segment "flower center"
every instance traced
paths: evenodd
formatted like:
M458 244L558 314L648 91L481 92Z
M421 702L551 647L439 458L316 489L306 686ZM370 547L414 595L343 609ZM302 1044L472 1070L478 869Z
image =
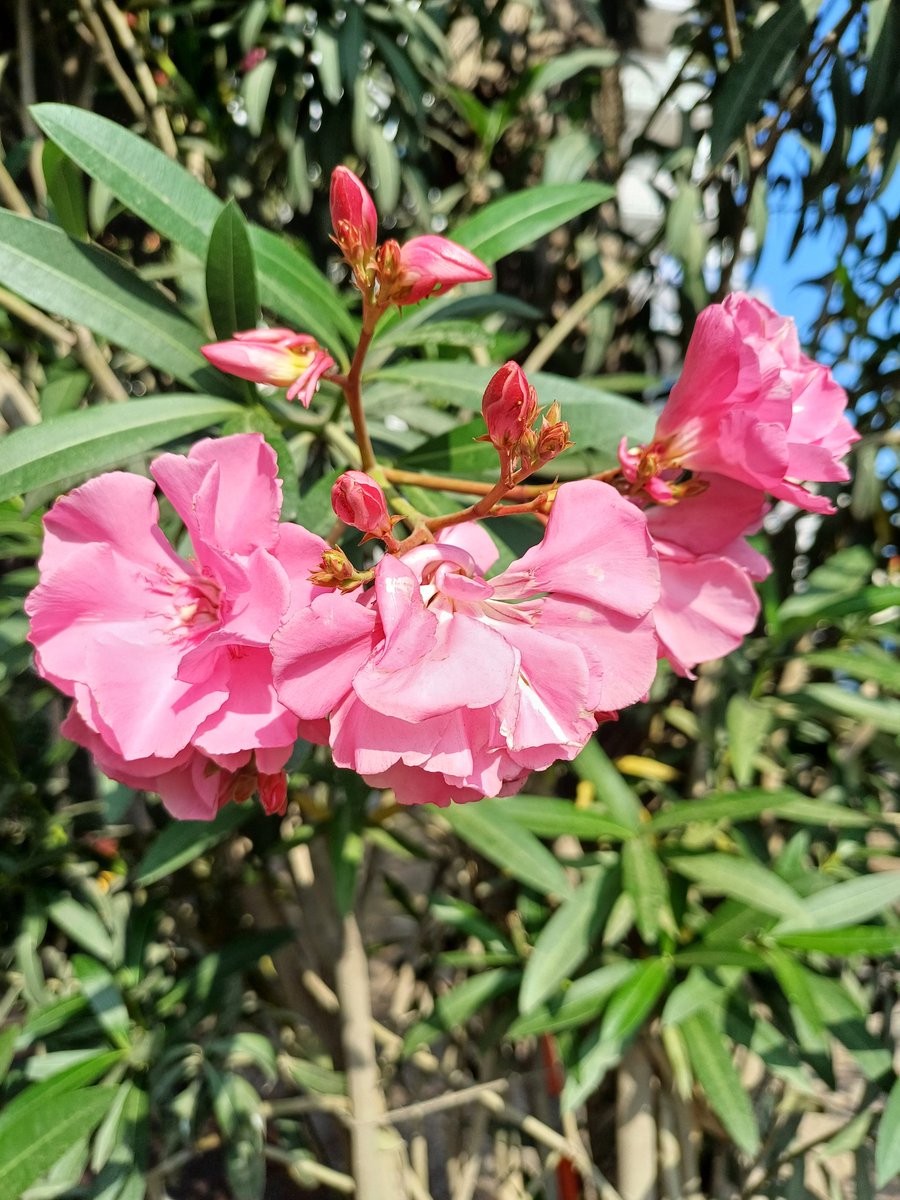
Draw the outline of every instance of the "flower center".
M195 640L209 632L221 622L222 586L213 578L204 574L177 575L164 569L154 590L166 597L167 603L161 614L165 622L167 635L173 640L184 641Z

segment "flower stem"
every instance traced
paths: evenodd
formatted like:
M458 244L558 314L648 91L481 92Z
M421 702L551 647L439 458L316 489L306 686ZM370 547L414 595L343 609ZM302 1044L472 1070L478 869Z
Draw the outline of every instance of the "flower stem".
M388 467L382 469L386 479L393 484L415 486L430 490L437 490L467 495L486 496L492 492L496 485L490 483L444 476L425 474ZM513 486L506 494L509 499L524 500L535 496L546 490L546 485Z
M360 453L361 469L368 473L377 465L364 414L361 386L363 364L371 342L380 311L364 300L362 329L349 371L346 377L338 377L334 380L343 388L353 425L355 438Z

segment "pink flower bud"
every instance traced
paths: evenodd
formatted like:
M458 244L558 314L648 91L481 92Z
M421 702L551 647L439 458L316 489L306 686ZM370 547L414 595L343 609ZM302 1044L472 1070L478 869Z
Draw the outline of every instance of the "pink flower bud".
M334 484L331 496L333 508L339 520L362 531L369 537L390 538L393 524L383 490L370 476L360 471L352 470L343 473Z
M489 439L499 449L510 449L518 444L527 430L531 428L538 414L538 406L536 393L519 365L510 361L498 370L487 385L482 402L482 413L487 426Z
M240 331L231 339L201 347L203 355L216 367L226 373L254 382L286 387L288 400L298 399L308 408L322 375L335 366L334 359L309 335L296 333L286 328Z
M331 215L336 240L342 251L351 263L360 261L374 253L377 241L377 212L370 194L357 176L347 168L341 166L335 169L331 177L330 194Z
M459 283L488 280L492 277L489 268L469 251L442 237L428 235L413 238L402 246L400 253L400 269L389 295L390 303L401 305L413 304L437 291L442 292Z

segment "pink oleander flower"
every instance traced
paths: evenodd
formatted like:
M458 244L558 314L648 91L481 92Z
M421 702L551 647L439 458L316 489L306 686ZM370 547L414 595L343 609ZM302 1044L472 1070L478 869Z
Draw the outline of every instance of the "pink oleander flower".
M334 360L312 336L280 328L239 331L230 339L201 347L202 352L211 363L223 372L254 382L286 387L288 401L297 399L308 409L322 376L336 365Z
M710 305L700 314L687 351L684 368L660 416L652 443L635 451L620 446L620 461L627 480L642 485L654 499L664 502L676 498L671 486L683 469L726 476L813 512L826 513L835 511L826 498L809 492L802 483L844 481L850 476L841 460L859 436L845 415L847 397L828 369L802 354L794 323L746 294L734 293L721 304Z
M377 242L377 211L371 196L359 178L347 168L340 166L332 173L330 188L330 210L336 242L351 265L361 265L374 254Z
M648 526L659 556L661 596L654 610L660 657L667 658L677 673L693 678L693 669L698 663L717 659L733 651L756 624L761 604L752 583L766 578L771 569L767 560L745 541L745 535L758 530L766 505L758 491L724 476L710 476L708 490L681 500L675 507L653 507L646 511Z
M374 587L366 592L321 594L309 604L295 605L272 641L279 698L306 721L330 717L330 742L336 765L356 770L374 787L393 788L400 803L466 801L519 791L531 771L575 756L597 727L597 713L607 714L643 697L654 677L657 649L651 610L658 597L658 567L642 513L606 484L584 480L560 487L543 540L498 576L485 578L498 553L482 527L467 525L445 530L436 543L417 547L401 557L386 555L376 566Z
M190 558L175 553L161 533L153 480L118 471L99 476L57 501L46 517L39 583L26 602L38 672L73 699L79 730L88 729L104 742L109 762L123 761L139 773L166 776L159 760L172 760L171 770L181 770L189 759L196 775L196 754L245 766L251 755L290 747L298 735L297 718L275 696L269 640L287 611L291 594L298 603L318 593L307 580L328 545L299 526L279 523L281 492L274 452L257 433L198 442L187 457L166 453L155 460L150 471L184 523L193 548ZM196 816L210 815L208 794L198 795ZM301 736L319 737L322 727L300 728ZM152 759L152 767L141 771L133 764Z
M397 519L390 516L385 495L378 483L363 471L349 470L340 475L332 489L331 496L332 506L336 515L340 521L361 531L367 536L362 541L378 538L393 542L392 529Z

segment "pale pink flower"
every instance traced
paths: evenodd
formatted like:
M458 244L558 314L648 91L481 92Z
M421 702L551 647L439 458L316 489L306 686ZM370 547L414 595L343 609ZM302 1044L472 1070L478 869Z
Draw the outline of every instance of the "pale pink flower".
M720 304L711 305L700 314L686 354L684 369L660 416L652 443L633 452L623 445L619 456L626 479L640 484L656 499L663 502L674 497L671 488L681 469L726 476L813 512L834 512L827 498L807 492L801 483L844 481L850 476L841 460L859 436L845 415L847 397L827 368L802 355L793 321L780 316L759 301L737 292Z
M372 197L359 178L347 168L340 166L333 171L330 186L330 209L335 239L348 261L358 263L373 255L377 241L377 213Z
M99 476L58 501L45 519L45 543L39 566L41 580L26 602L38 671L73 699L81 720L101 737L112 754L128 761L174 759L189 747L211 757L290 746L298 735L297 717L280 703L274 691L269 640L287 610L291 593L298 603L317 594L306 578L320 560L327 544L298 526L278 523L282 495L274 452L257 433L196 443L187 457L167 453L155 460L150 470L186 526L194 550L191 558L179 556L162 536L152 480L119 471Z
M281 699L305 720L329 716L335 764L355 770L374 786L394 788L400 803L463 801L518 791L531 771L577 755L597 726L596 712L609 713L644 696L655 673L657 647L651 612L658 595L658 567L642 513L604 483L585 481L561 486L542 542L493 579L484 577L498 554L488 536L478 526L460 526L444 532L438 542L413 549L401 558L385 555L375 570L375 587L367 592L323 595L295 608L272 640L276 685Z
M230 339L201 347L202 352L211 363L223 372L249 381L287 388L287 400L299 400L308 409L322 376L336 365L334 360L312 336L280 328L239 331Z
M332 506L336 515L340 521L367 534L365 540L374 537L391 540L394 521L389 514L385 495L379 484L366 473L350 469L339 476L332 489L331 496Z
M653 612L662 656L668 659L677 673L693 678L693 668L699 663L720 658L734 650L756 625L760 604L752 582L764 579L771 569L767 559L745 541L745 535L758 530L766 505L758 490L721 476L710 476L708 490L684 499L673 507L653 507L646 512L648 526L659 556L661 595Z

